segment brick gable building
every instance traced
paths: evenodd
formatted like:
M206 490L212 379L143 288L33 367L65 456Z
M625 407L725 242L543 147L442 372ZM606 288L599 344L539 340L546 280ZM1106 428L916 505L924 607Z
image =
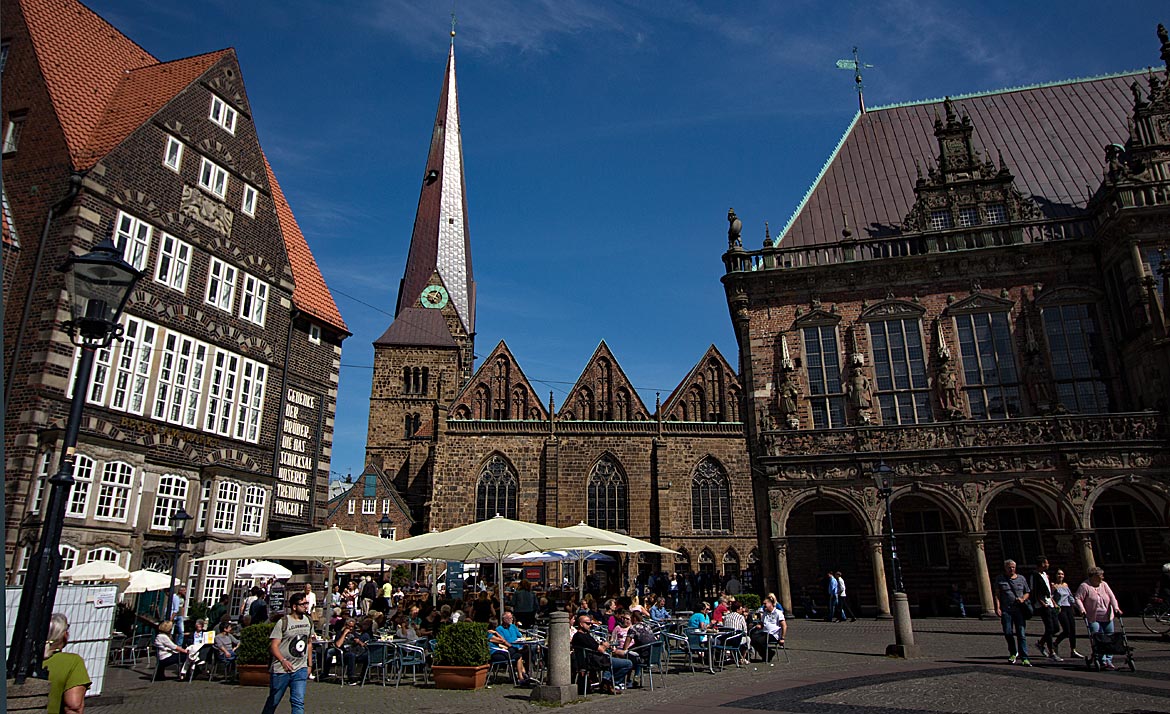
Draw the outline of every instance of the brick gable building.
M723 282L740 349L748 440L761 505L768 569L786 605L802 587L817 587L828 568L846 572L852 601L888 614L885 509L872 477L883 465L891 469L893 522L910 602L924 612L945 612L955 583L969 603L993 610L991 583L1005 557L1029 566L1041 552L1077 583L1094 564L1102 564L1127 609L1140 605L1170 554L1170 487L1166 415L1170 374L1164 247L1170 233L1170 79L1164 69L882 108L859 113L787 227L757 250L744 249L741 222L731 213ZM1170 42L1160 26L1161 58L1170 69Z
M318 527L323 522L341 344L349 334L259 143L237 59L232 49L162 63L79 3L69 0L3 0L5 51L3 113L9 140L4 150L5 265L6 535L9 580L18 583L40 527L41 509L67 413L77 351L59 326L69 316L63 278L55 269L69 253L82 253L111 233L129 261L145 273L124 310L125 339L98 353L87 397L62 547L67 565L97 559L115 560L127 568L170 566L170 514L182 507L195 516L188 558ZM232 563L210 563L202 571L182 564L197 597L212 601L230 582Z
M389 477L411 511L416 532L453 527L499 515L566 527L582 521L657 542L680 552L676 559L624 561L630 581L638 572L690 570L721 577L726 571L751 580L757 569L756 512L741 420L739 379L713 346L666 401L652 410L643 403L607 345L602 341L558 411L551 397L546 405L503 340L474 371L475 297L452 45L449 55L394 321L376 342L366 458ZM370 533L380 515L370 513L363 528Z

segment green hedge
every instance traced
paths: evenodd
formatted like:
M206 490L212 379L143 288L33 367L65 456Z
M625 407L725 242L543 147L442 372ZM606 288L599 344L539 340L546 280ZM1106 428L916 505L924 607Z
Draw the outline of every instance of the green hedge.
M271 660L271 653L269 639L275 623L259 623L243 628L240 637L240 644L237 655L239 664L269 664Z
M445 627L439 632L434 654L434 664L446 666L479 666L488 663L490 658L486 624L468 621L461 621Z
M744 605L749 611L753 611L759 608L761 604L761 598L758 594L742 593L734 597L737 601Z

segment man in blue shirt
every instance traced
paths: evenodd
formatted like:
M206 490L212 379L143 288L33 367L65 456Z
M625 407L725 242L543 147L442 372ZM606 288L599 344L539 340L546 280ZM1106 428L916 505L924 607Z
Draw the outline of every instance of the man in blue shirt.
M505 611L500 625L489 633L489 641L492 651L492 662L505 661L509 658L515 661L517 683L521 685L527 684L526 666L528 658L527 648L522 645L518 646L514 644L521 636L520 629L514 624L514 614L510 611Z
M829 601L826 621L830 622L837 621L837 614L839 606L838 599L839 586L833 571L829 571L827 576L828 584L828 597Z
M670 613L665 607L665 599L662 597L658 597L650 609L650 616L654 621L659 622L664 621L670 618Z

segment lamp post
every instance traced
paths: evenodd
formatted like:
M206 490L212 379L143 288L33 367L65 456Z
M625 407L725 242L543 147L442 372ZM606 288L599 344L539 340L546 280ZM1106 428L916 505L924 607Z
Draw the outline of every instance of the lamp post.
M388 539L390 536L391 519L384 513L382 517L378 522L379 526L379 536L384 539ZM384 584L385 580L385 560L383 557L380 561L380 582Z
M73 483L74 461L84 403L96 350L108 347L116 339L120 339L124 328L119 322L120 316L141 273L122 258L122 250L107 236L87 254L69 256L59 269L65 273L65 284L70 300L71 319L61 326L74 344L81 349L68 418L65 428L57 471L49 480L50 488L39 544L29 566L22 592L8 663L10 673L19 685L29 676L46 677L42 664L43 649L54 604L62 561L59 548L65 510Z
M172 552L171 573L171 583L165 609L164 621L170 620L173 614L178 614L173 612L174 594L176 587L177 566L182 544L185 534L185 528L188 521L193 519L181 505L170 517L174 533L175 544Z
M886 526L890 539L890 553L894 592L891 610L895 628L895 643L887 646L887 656L910 657L916 656L918 649L915 642L907 595L904 590L900 564L897 553L891 506L892 483L893 470L880 459L872 469L872 475L878 496L885 501Z

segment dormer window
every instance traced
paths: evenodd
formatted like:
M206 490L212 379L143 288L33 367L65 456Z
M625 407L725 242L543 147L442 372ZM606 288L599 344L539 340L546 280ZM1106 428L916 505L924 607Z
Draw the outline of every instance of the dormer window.
M237 112L229 106L222 99L215 95L212 95L210 112L209 117L214 123L220 126L230 133L234 134L237 116Z
M985 209L986 213L986 222L989 224L999 224L1007 222L1007 210L1005 204L1001 203L988 204Z
M958 212L959 224L960 227L969 227L979 225L980 221L978 207L968 207L966 208L960 208Z
M930 211L930 224L932 230L943 230L953 228L953 217L948 209Z

